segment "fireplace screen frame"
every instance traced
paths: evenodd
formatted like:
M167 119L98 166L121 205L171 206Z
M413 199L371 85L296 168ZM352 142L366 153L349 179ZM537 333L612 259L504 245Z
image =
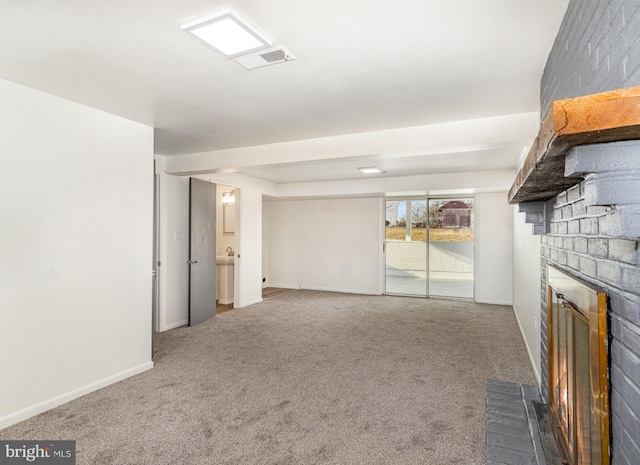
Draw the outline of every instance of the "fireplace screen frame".
M552 266L547 266L548 286L547 331L550 419L560 451L567 463L571 465L610 465L609 376L607 298L606 293ZM588 332L588 343L584 342L582 351L575 350L576 332ZM588 374L578 374L580 365L584 365L584 349L588 349ZM588 395L578 394L587 392L587 386L583 386L580 392L578 378L588 378ZM588 439L580 438L579 430L589 429ZM580 420L581 415L589 418Z

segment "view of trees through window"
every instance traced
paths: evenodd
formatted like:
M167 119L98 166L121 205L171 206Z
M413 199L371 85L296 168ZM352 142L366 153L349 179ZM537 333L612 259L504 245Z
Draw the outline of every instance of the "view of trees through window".
M443 242L474 242L473 232L474 212L473 199L439 199L419 200L386 201L386 240L397 240L426 241L427 225L429 233L429 240ZM407 227L407 221L410 221L410 228ZM410 238L406 235L410 233Z

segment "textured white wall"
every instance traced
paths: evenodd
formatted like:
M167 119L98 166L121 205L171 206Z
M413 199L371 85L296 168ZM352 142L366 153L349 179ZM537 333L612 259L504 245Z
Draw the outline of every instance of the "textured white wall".
M513 209L508 203L506 193L490 193L475 195L475 298L477 302L507 305L512 305L513 301L513 262L512 244L513 236Z
M540 317L541 313L540 302L541 269L540 258L540 236L534 236L532 232L533 226L525 223L525 214L514 212L514 311L523 336L532 365L539 384L541 380L540 345Z
M189 258L189 178L169 175L161 173L159 177L160 183L160 229L159 233L160 247L159 287L160 291L159 308L159 331L164 331L188 324L189 294L189 271L187 262Z
M380 235L382 220L378 199L325 199L275 202L269 204L269 283L274 286L315 289L360 293L380 294L379 283L381 242Z
M234 307L242 307L262 301L262 278L263 274L262 263L263 256L262 247L262 217L263 191L261 186L246 182L237 192L236 203L236 210L238 230L236 234L236 255L234 271Z
M0 152L3 158L3 173L0 185L0 316L0 350L3 376L0 385L0 429L121 379L151 368L151 297L153 185L153 129L118 117L4 81L0 81Z
M296 287L377 294L381 292L380 284L381 262L381 225L384 219L377 199L326 199L274 202L269 204L269 281L273 286ZM512 305L512 207L507 203L506 193L476 194L475 293L478 302Z

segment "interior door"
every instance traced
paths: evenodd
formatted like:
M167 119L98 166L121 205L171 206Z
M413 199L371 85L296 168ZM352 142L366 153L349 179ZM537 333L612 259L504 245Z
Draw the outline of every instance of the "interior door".
M215 316L216 310L216 184L196 179L190 179L190 239L189 278L189 325L193 326Z

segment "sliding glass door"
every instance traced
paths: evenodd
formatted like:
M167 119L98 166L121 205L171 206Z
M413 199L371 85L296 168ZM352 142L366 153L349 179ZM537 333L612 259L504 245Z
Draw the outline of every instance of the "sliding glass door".
M474 203L472 198L461 199L429 199L429 257L428 261L429 277L428 281L429 295L433 296L467 298L474 297Z
M459 199L416 199L386 200L385 205L385 273L386 293L413 296L432 296L466 298L473 298L474 242L474 205L472 197Z
M427 216L427 203L425 199L411 200L386 200L385 228L386 286L386 293L416 296L427 296L427 245L426 238Z

